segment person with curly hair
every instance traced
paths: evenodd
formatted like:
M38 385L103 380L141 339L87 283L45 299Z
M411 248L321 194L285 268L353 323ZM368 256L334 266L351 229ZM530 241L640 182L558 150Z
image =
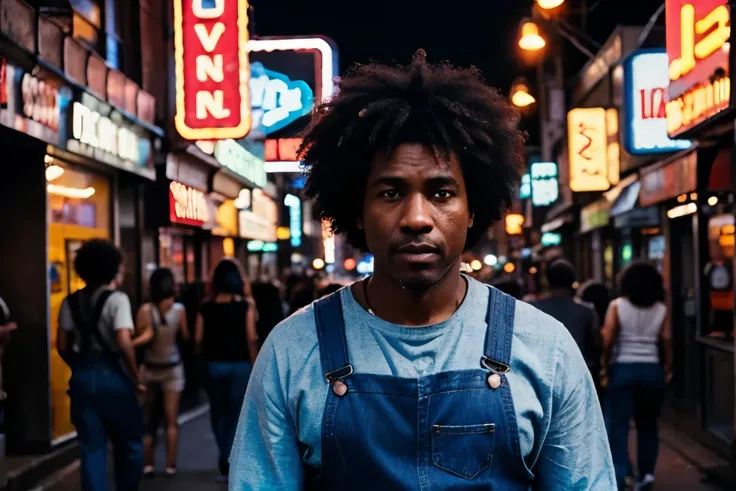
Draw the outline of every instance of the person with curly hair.
M305 133L300 155L308 174L306 189L322 219L329 220L335 233L344 233L352 245L374 255L374 274L300 310L272 330L254 367L231 456L230 489L372 489L473 489L528 490L533 482L542 490L610 490L615 486L608 441L593 382L575 342L561 323L512 297L460 273L461 254L483 237L509 206L518 185L523 158L524 134L517 129L517 115L501 94L487 85L478 70L456 68L447 63L431 64L420 49L408 66L388 66L376 64L354 66L341 80L339 94L318 108Z
M637 432L637 489L645 490L652 489L655 479L655 470L659 449L658 419L666 391L666 385L672 377L672 335L665 302L665 293L662 276L654 265L644 261L633 261L621 272L618 281L620 297L611 302L606 317L603 332L604 344L603 367L606 371L607 389L604 403L606 420L619 489L623 489L634 474L632 465L629 459L629 429L631 418L635 421Z
M123 275L123 253L109 240L94 239L86 242L77 250L74 262L75 273L86 283L84 288L66 297L60 306L57 350L72 371L68 391L71 401L71 420L77 430L80 447L81 490L88 491L107 489L108 478L107 455L108 439L113 447L116 489L130 491L137 490L142 476L143 460L142 442L143 434L143 414L138 395L145 392L136 363L133 339L135 327L129 297L118 289Z

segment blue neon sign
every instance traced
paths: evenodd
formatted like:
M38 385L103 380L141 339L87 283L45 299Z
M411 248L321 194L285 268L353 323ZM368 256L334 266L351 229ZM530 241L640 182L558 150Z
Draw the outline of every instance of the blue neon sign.
M310 113L314 105L314 98L312 89L305 81L291 81L288 76L265 68L261 62L252 62L251 67L251 78L250 83L252 112L254 129L258 129L267 135L284 128L299 118Z
M300 247L302 243L302 224L301 201L299 198L291 194L287 194L284 199L284 204L289 208L290 222L290 242L292 247Z

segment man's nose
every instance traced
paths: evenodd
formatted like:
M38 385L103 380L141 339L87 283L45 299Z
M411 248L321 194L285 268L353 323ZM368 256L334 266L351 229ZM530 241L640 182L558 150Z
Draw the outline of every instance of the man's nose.
M431 231L434 226L430 208L431 204L419 193L408 198L404 203L400 225L403 230L416 234L427 233Z

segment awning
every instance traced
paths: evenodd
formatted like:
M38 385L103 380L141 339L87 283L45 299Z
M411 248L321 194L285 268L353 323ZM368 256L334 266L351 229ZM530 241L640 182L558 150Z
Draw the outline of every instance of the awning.
M615 217L627 212L635 208L638 202L639 195L641 188L641 182L637 180L623 189L612 205L611 210L611 217Z

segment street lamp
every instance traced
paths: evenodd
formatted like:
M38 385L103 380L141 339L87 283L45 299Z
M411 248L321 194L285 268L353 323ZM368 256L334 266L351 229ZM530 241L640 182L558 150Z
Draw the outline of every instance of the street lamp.
M511 95L511 101L516 107L525 108L535 103L536 99L530 94L528 83L523 79L518 79L512 84Z
M538 51L542 49L546 46L546 41L541 36L537 24L530 20L526 20L522 25L521 36L518 43L520 48L526 51Z
M551 10L556 8L563 4L565 0L536 0L537 5L542 9L547 10Z

